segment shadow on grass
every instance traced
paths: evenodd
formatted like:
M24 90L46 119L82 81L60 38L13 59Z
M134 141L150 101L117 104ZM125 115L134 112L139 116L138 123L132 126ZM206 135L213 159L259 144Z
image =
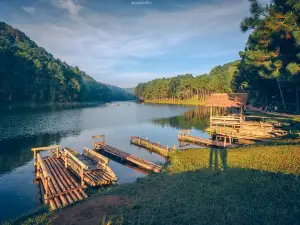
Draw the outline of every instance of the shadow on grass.
M212 169L216 170L220 169L219 166L219 162L218 158L222 159L221 160L221 170L225 171L227 167L227 148L218 148L220 149L214 148L210 148L209 163L209 168Z
M134 206L127 208L123 208L118 214L123 216L123 224L240 224L298 224L300 213L300 180L296 176L245 169L231 168L227 168L225 172L217 170L217 165L213 163L213 170L209 168L197 171L171 174L163 174L142 179L137 182L119 190L119 194L132 197L136 200ZM221 155L222 151L211 151ZM225 165L226 154L223 154L224 164Z

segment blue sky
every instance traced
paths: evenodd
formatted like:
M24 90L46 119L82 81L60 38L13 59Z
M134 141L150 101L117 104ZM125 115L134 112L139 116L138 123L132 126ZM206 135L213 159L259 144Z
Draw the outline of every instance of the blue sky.
M123 87L133 87L138 83L161 77L168 77L186 73L197 75L209 72L214 66L238 59L238 52L244 49L248 35L241 32L239 26L242 19L249 14L249 4L247 0L154 0L150 1L108 0L0 0L0 20L5 22L21 30L37 43L58 58L73 66L77 66L99 81ZM137 4L142 2L147 4Z

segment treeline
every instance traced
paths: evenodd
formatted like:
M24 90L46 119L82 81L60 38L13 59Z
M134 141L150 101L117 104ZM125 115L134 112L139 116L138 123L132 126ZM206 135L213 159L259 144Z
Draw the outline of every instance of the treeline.
M70 102L74 101L83 102L90 101L105 102L113 100L125 100L131 97L125 91L121 91L117 87L106 85L96 81L91 77L77 67L70 67L67 63L55 58L44 49L38 46L28 37L22 32L10 26L3 22L0 22L0 102L4 103L23 102Z
M194 77L190 74L182 75L176 77L170 78L155 79L146 83L140 83L136 88L136 94L140 99L149 100L171 99L174 101L179 101L197 96L198 101L206 98L210 94L216 92L247 92L249 95L249 103L256 105L265 105L276 104L281 110L300 111L300 45L300 5L298 0L273 0L271 4L267 5L262 5L256 0L249 0L251 16L244 19L241 23L241 30L245 32L249 30L253 32L250 34L244 51L240 53L240 60L238 61L213 68L209 74Z
M279 104L282 109L288 109L292 111L296 110L299 111L300 65L300 3L296 0L273 0L271 4L267 5L262 5L256 0L250 0L250 8L251 16L244 19L241 24L241 30L245 32L250 30L252 32L249 37L244 51L240 52L241 62L238 67L236 78L236 91L245 91L249 92L251 99L255 99L259 102L266 104L274 103Z
M106 83L106 86L110 89L112 98L115 101L133 100L136 100L136 95L134 93L130 92L125 88L125 89L112 85L107 85Z
M145 100L167 100L180 101L192 98L195 98L199 101L206 99L211 93L220 92L232 92L233 88L233 77L237 68L239 62L237 60L236 62L228 63L222 66L218 66L212 69L209 74L205 74L197 76L193 76L192 74L179 75L175 77L169 78L156 79L145 83L139 83L135 90L136 94L140 99Z

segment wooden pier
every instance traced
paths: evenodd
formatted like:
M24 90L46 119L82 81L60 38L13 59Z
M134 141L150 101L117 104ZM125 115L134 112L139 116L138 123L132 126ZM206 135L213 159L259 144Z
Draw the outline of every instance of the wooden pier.
M116 175L108 165L109 159L94 151L87 148L84 148L83 154L78 154L74 149L66 148L62 152L62 158L64 162L72 171L75 174L81 179L82 185L85 185L85 183L92 187L105 185L110 184L116 181L117 179Z
M131 163L131 164L146 170L155 172L157 173L161 171L162 167L156 164L146 160L142 159L130 154L120 150L105 143L105 135L101 135L97 136L92 136L94 148L95 150L103 152L125 162ZM98 140L100 141L96 141L96 139Z
M165 157L168 157L170 152L171 152L174 150L176 150L176 145L174 145L173 149L168 147L169 146L161 146L159 142L157 143L152 142L147 139L149 138L144 139L136 136L131 136L130 139L130 143L140 147L143 147L149 150L161 155Z
M206 129L208 132L215 133L222 135L230 136L235 138L239 138L253 140L260 140L277 137L281 137L287 134L287 132L283 130L276 128L273 124L259 121L260 122L254 121L246 121L246 116L237 116L231 115L233 116L210 116L210 127Z
M181 130L179 131L178 140L180 141L189 142L194 144L210 146L226 148L229 147L235 147L238 145L233 144L233 138L231 137L218 135L216 136L216 140L206 139L190 135L190 130Z
M32 150L34 153L34 162L36 174L36 180L42 184L44 191L44 200L45 204L49 204L51 210L55 210L66 206L78 201L82 200L88 197L84 190L83 191L84 186L80 185L75 179L70 172L65 166L64 162L60 156L60 146L52 146L48 147L33 148ZM52 157L41 157L39 151L46 151L49 150L53 150L57 153Z

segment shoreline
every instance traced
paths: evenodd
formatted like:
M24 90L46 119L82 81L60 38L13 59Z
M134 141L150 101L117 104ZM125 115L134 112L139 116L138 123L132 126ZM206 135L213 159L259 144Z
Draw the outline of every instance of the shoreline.
M164 164L166 170L160 174L151 174L132 183L118 185L93 191L88 199L52 213L44 207L36 212L24 215L13 221L7 221L3 224L53 224L67 223L71 221L75 224L79 224L86 220L95 222L102 219L113 224L122 224L119 219L129 224L140 219L145 223L150 221L149 216L154 218L157 216L166 223L180 224L186 215L190 218L194 216L205 219L209 208L198 207L199 213L186 211L187 215L176 214L177 219L171 217L173 209L178 213L183 210L180 202L184 201L186 210L198 202L194 197L198 198L205 205L211 202L216 214L214 218L215 222L223 221L223 210L230 211L230 207L223 207L219 209L217 203L219 198L230 200L230 193L233 187L235 193L245 191L250 195L265 193L262 197L253 199L258 204L264 204L266 195L271 202L277 202L277 197L273 198L268 195L274 192L281 192L283 198L289 197L298 192L297 188L285 193L280 191L288 181L293 186L300 180L294 178L300 176L299 158L294 158L300 155L298 151L300 144L300 139L293 139L294 144L285 139L274 144L254 145L226 150L226 155L222 154L222 150L210 148L191 149L172 153L170 164ZM252 201L248 205L245 196L234 194L234 207L240 207L245 204L246 209L255 213L257 206L253 207ZM264 222L268 222L275 209L267 209L271 212L265 211ZM248 182L250 178L255 183L258 193ZM214 204L211 198L211 194L219 196ZM220 154L216 165L214 154ZM91 209L94 213L89 217L85 216ZM169 201L175 206L169 210ZM179 191L184 183L185 191ZM225 219L232 219L240 214L233 213L234 217ZM161 211L157 212L156 207L161 207ZM223 194L224 187L227 192ZM180 200L174 202L174 198ZM293 216L289 219L294 221ZM270 184L265 187L266 182ZM152 198L155 192L156 197ZM289 210L293 210L291 205ZM205 191L201 192L204 187Z
M197 99L187 99L189 100L181 101L175 101L175 102L171 100L166 100L168 101L164 100L160 101L154 100L144 100L144 103L162 104L175 105L180 105L195 106L202 105L201 103L203 102L199 101L195 100Z
M12 110L10 109L29 108L53 108L68 107L92 106L96 106L100 105L111 104L117 102L138 102L135 100L115 100L117 101L101 102L63 102L43 103L24 103L8 104L2 105L1 104L0 109Z

